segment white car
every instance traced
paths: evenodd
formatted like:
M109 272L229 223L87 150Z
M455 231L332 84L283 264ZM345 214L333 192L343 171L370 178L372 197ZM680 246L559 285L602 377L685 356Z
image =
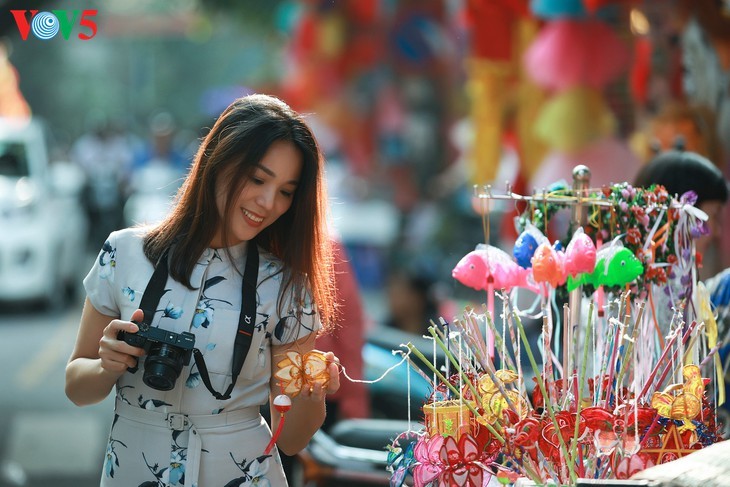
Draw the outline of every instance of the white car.
M70 290L76 288L79 280L79 270L85 263L88 222L79 198L85 179L81 169L68 163L50 164L43 125L36 121L25 121L0 118L0 302L24 302L40 300L52 307L64 304Z

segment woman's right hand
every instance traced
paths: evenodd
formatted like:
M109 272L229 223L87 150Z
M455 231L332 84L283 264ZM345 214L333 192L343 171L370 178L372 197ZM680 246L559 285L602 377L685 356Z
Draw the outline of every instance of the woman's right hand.
M104 328L103 335L99 342L99 348L98 353L101 363L101 367L105 370L114 374L120 376L129 368L135 367L140 356L144 355L144 349L130 345L123 341L118 339L119 332L134 333L138 332L138 326L132 321L140 321L144 319L144 315L142 310L138 309L132 314L130 322L117 319L113 320Z

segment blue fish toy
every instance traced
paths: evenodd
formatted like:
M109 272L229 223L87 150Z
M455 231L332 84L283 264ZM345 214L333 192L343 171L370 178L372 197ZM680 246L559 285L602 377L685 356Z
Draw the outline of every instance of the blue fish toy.
M527 269L532 267L532 263L531 260L538 246L547 239L532 223L528 221L523 232L518 237L515 242L512 253L515 260L520 267Z

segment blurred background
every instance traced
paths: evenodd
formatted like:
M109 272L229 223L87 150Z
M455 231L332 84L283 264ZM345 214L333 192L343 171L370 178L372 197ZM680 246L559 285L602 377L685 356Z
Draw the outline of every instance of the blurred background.
M464 305L483 303L484 295L452 280L451 271L460 258L486 240L509 251L517 235L515 204L493 204L486 219L474 196L474 184L528 195L563 179L570 185L573 166L584 163L592 170L592 186L632 180L639 167L658 151L679 145L703 154L730 175L730 3L726 0L312 0L178 0L171 2L148 0L0 0L0 394L0 485L97 486L113 401L79 410L64 397L64 366L72 348L84 298L81 283L109 231L163 216L184 175L200 140L220 112L236 97L257 91L276 95L307 116L327 158L333 227L342 242L362 305L361 324L341 329L339 338L363 348L362 377L377 378L371 337L394 331L393 346L424 333L430 320L457 315ZM706 256L706 273L730 266L729 236L722 235L714 255ZM405 401L388 412L374 405L355 414L406 418ZM370 387L370 397L388 393L386 382Z

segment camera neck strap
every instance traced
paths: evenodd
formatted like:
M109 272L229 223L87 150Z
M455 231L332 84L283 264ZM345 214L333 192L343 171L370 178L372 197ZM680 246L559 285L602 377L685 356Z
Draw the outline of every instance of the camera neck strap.
M216 399L223 400L229 399L238 377L248 354L252 341L254 331L256 314L256 290L258 277L259 257L257 245L251 240L248 245L246 260L241 289L242 299L237 331L234 343L234 353L232 363L232 381L225 393L221 394L212 387L202 352L197 347L193 349L193 355L203 382L206 387ZM151 325L155 312L163 294L169 273L168 266L168 251L165 251L158 262L141 299L140 306L144 314L144 322Z

